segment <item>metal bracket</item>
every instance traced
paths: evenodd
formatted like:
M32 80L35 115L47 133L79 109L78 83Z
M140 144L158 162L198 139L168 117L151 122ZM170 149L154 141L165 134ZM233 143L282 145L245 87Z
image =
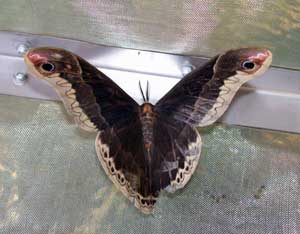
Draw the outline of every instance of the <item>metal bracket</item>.
M171 87L177 83L182 76L190 71L195 67L199 66L207 61L207 58L201 57L176 55L104 46L78 41L53 37L12 32L0 31L0 94L4 94L44 99L57 100L58 98L54 91L42 81L29 76L27 79L19 74L26 75L26 69L22 57L24 53L30 47L48 46L65 48L81 56L96 66L109 76L129 94L139 102L141 102L141 98L138 86L139 79L142 83L149 81L151 88L150 100L154 103L166 93ZM261 77L250 82L242 88L228 110L220 121L231 124L294 132L300 133L300 71L277 68L273 67L265 74Z

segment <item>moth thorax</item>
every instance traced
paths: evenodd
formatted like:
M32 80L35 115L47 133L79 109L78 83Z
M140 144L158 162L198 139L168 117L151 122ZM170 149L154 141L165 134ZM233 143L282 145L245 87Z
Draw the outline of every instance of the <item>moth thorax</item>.
M153 141L153 127L155 119L155 114L153 110L153 105L152 105L148 103L145 103L141 106L140 121L141 119L143 137L144 143L146 148L149 148L151 145Z

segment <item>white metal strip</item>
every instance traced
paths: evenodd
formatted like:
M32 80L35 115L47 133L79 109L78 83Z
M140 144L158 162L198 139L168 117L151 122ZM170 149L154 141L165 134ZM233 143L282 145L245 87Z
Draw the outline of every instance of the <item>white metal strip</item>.
M4 94L46 99L57 99L57 95L47 84L40 80L30 77L21 86L16 84L14 77L19 72L26 73L26 69L22 57L16 49L21 45L29 45L33 47L46 46L51 46L64 48L73 52L81 56L99 68L121 86L125 91L139 102L141 102L141 98L138 86L138 80L145 84L147 80L150 82L151 100L154 103L160 98L187 72L192 68L204 63L207 59L200 57L189 57L177 55L164 54L155 52L133 50L101 46L78 41L50 37L7 32L0 32L0 94ZM223 122L234 124L300 133L300 71L281 69L283 68L272 68L266 73L260 77L247 83L241 90L221 120Z

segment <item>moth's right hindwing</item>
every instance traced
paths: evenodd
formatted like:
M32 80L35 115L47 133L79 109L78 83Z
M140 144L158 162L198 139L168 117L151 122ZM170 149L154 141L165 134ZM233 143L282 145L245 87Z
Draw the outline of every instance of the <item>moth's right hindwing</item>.
M200 135L195 128L183 122L170 120L171 119L167 116L160 115L154 127L154 160L160 162L153 168L156 168L160 176L161 188L169 192L175 192L176 190L184 187L190 179L196 168L200 157L202 144Z

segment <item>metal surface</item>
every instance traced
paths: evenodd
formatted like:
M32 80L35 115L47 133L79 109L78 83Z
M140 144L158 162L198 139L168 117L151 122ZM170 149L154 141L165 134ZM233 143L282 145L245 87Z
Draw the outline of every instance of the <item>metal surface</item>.
M61 0L49 1L27 0L0 0L0 30L10 30L68 38L77 39L99 44L127 48L191 55L213 56L223 50L247 46L261 46L266 47L274 52L274 64L279 66L300 69L300 53L299 49L300 39L300 0L214 0L166 0L162 1L156 0L147 1L133 0L118 1L114 0Z
M199 130L203 140L203 150L199 165L191 180L185 188L174 194L163 193L158 202L157 208L152 216L144 216L119 192L115 188L101 167L96 155L94 145L95 134L87 134L79 131L67 115L60 102L36 100L32 99L0 95L0 233L20 234L51 233L55 234L134 233L180 233L231 234L300 233L300 192L299 188L300 166L300 135L225 125L217 125Z
M65 48L81 56L99 68L121 86L125 91L139 102L141 102L141 95L138 88L138 83L140 79L142 83L150 82L151 94L150 92L151 102L155 103L160 98L193 66L199 66L204 63L208 59L200 57L190 57L144 51L133 50L102 46L77 41L44 36L25 34L4 32L0 32L0 93L5 94L38 98L47 99L59 99L52 89L41 80L30 77L23 86L19 87L14 84L12 77L19 72L25 73L26 71L23 60L18 53L17 49L20 44L29 44L33 47L46 46L52 46ZM241 90L226 113L220 121L225 123L294 132L300 132L300 71L277 68L271 68L266 74L246 84Z

